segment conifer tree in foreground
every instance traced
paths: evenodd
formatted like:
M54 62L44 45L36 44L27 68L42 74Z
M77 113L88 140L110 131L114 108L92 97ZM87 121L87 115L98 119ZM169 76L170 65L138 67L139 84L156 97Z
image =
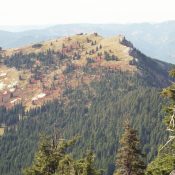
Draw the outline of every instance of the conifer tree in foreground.
M169 138L166 143L162 146L160 148L157 156L148 166L146 173L146 175L169 175L174 169L175 171L175 83L172 83L170 86L164 89L163 88L162 94L164 97L168 99L168 105L165 109L166 115L164 122L165 121L167 127L167 131L169 131ZM172 78L175 78L175 69L174 69L169 73Z
M85 157L83 159L77 160L73 159L73 157L66 150L76 142L77 138L70 140L64 140L62 139L57 142L57 141L44 137L41 141L39 145L39 148L35 155L35 158L31 167L25 169L23 174L26 175L101 175L102 173L101 171L96 169L94 166L94 155L91 151L87 153Z
M75 139L67 141L62 140L57 143L56 144L55 140L51 141L52 140L46 137L42 137L40 142L38 150L35 155L35 158L31 167L30 167L25 170L24 171L24 175L46 175L59 174L63 174L67 175L72 173L70 172L73 172L73 161L71 157L71 156L66 153L66 149L70 146L75 143Z
M116 165L117 169L115 173L115 175L144 175L144 172L146 167L143 160L143 154L142 154L140 149L139 140L137 136L137 131L131 128L129 121L127 121L124 126L124 133L120 141L120 147L117 154L117 158Z

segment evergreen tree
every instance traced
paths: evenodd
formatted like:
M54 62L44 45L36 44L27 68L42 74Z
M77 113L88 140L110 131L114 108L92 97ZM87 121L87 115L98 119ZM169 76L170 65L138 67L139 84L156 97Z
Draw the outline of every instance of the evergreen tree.
M170 152L170 147L172 150L172 148L174 149L175 148L175 144L172 145L167 147L167 152L163 151L163 152L160 151L158 155L155 159L155 160L151 162L148 166L148 167L146 171L146 175L168 175L172 172L171 171L175 169L175 156L171 153Z
M124 129L125 130L120 141L121 147L118 152L117 156L116 167L117 165L117 170L115 174L116 175L144 175L144 172L146 167L143 161L143 155L141 152L139 144L139 140L137 137L137 131L131 128L131 127L128 120L125 124Z
M66 153L66 149L70 146L75 143L76 139L66 141L64 140L60 140L57 144L55 140L51 141L51 140L45 137L43 137L40 143L38 152L35 154L35 158L33 163L32 166L24 170L24 175L50 175L55 174L70 175L74 170L73 168L74 164L73 160L70 155Z
M164 89L163 88L162 95L169 100L169 104L165 109L166 116L164 121L165 121L167 128L167 129L169 132L169 138L165 145L160 148L158 155L155 160L152 161L148 166L146 174L149 175L168 175L172 172L171 171L175 169L175 83L172 83L171 86L168 87ZM175 78L175 69L174 69L170 71L169 74L172 78Z
M72 145L74 144L77 139L77 138L70 140L59 140L57 143L56 140L51 140L45 137L44 137L40 143L38 152L36 153L34 161L31 167L25 169L24 171L24 175L98 175L102 174L100 170L97 170L94 166L94 155L92 152L88 152L84 159L78 160L74 160L71 155L67 153L67 149Z
M88 151L84 159L80 160L77 161L75 171L76 169L76 174L81 175L98 175L102 174L102 171L101 170L97 170L94 165L94 159L95 157L92 151Z
M98 51L98 45L96 48L96 51Z

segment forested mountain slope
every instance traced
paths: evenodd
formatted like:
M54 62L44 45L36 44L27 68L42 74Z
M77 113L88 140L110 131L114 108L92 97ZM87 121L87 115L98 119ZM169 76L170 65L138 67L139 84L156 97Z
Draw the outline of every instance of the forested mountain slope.
M155 156L158 144L162 143L166 138L166 134L162 122L162 100L159 93L161 89L169 84L168 71L172 65L149 58L139 51L128 41L123 36L119 36L106 39L96 34L86 35L81 34L24 47L17 50L15 49L5 50L1 52L1 65L4 69L4 71L12 71L16 78L17 84L12 88L20 89L20 93L15 96L12 92L12 97L1 102L0 117L1 129L6 130L0 139L0 174L7 175L20 175L23 168L31 164L37 145L39 134L44 133L51 134L54 130L58 130L60 137L67 139L79 134L82 139L73 147L74 156L79 157L86 149L91 149L95 152L97 159L96 164L101 168L105 169L106 174L112 174L114 167L115 154L118 147L119 138L122 131L122 124L126 117L130 117L132 125L138 130L143 146L143 150L146 154L147 161L149 161ZM9 91L7 80L15 79L11 77L7 73L6 78L0 81L7 84L1 92ZM13 104L9 102L17 98L21 98L18 102ZM46 94L42 98L32 99L37 95ZM47 80L47 87L45 79Z

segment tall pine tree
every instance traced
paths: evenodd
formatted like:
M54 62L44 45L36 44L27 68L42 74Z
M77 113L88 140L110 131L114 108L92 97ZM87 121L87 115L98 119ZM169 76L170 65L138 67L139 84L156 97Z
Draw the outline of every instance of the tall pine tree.
M141 152L138 136L137 138L137 131L131 128L129 121L127 121L124 126L124 134L123 134L121 139L120 142L121 147L120 148L118 151L116 165L117 169L115 173L115 175L144 175L144 172L146 167L143 160L143 155Z

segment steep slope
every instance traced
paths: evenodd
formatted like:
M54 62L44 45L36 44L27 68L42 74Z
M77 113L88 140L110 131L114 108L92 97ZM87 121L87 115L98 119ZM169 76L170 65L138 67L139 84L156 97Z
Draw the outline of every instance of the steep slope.
M93 149L96 154L97 158L96 164L100 167L105 169L106 174L111 175L113 171L114 167L115 152L118 147L119 138L122 131L122 122L129 116L134 127L137 128L143 145L143 149L147 156L147 161L150 161L156 153L157 145L163 142L167 135L163 131L161 108L162 100L159 95L160 88L169 85L168 71L172 65L149 58L136 49L124 36L119 36L108 38L104 38L95 33L93 34L80 34L27 46L22 48L5 50L1 52L1 67L3 67L3 73L1 71L2 97L7 97L1 101L1 104L9 108L0 107L0 122L3 135L0 139L0 174L7 175L20 175L22 168L30 164L33 158L34 151L36 150L39 134L43 132L51 135L55 130L59 130L60 137L69 138L76 135L81 135L82 137L79 142L74 148L74 155L78 156L88 149ZM12 80L18 83L11 86ZM11 104L15 99L20 100Z

